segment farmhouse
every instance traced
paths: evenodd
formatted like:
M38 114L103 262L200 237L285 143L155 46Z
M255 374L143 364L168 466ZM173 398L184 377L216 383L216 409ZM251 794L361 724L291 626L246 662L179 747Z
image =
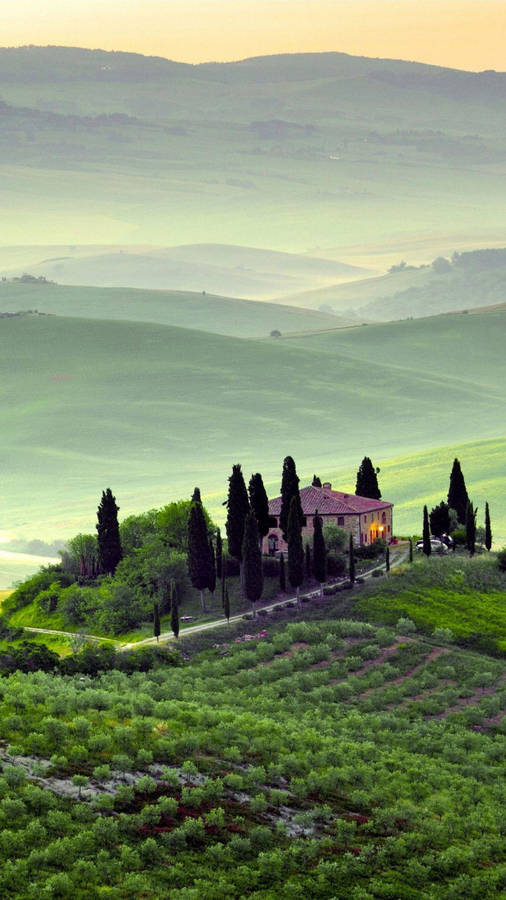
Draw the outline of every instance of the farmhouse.
M382 500L375 500L333 490L330 482L325 482L321 487L309 486L300 490L300 495L303 514L302 532L303 540L313 539L313 518L317 512L323 521L323 525L336 525L352 533L356 546L373 543L377 538L382 538L389 542L392 538L393 504ZM287 545L283 539L279 523L281 508L281 496L269 501L269 512L271 519L271 527L263 543L263 553L273 555L280 551L286 551Z

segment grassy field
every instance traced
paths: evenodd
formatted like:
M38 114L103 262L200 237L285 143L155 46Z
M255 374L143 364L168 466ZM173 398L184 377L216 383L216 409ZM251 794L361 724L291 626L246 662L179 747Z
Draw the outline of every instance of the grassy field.
M501 385L506 377L502 335L506 313L448 317L384 326L370 326L291 340L245 340L150 324L40 317L3 319L0 335L1 390L4 413L4 437L0 451L2 467L11 474L2 486L3 530L24 537L63 538L83 529L92 529L99 492L110 483L118 498L122 516L190 494L198 482L213 513L222 521L227 478L233 461L242 460L246 474L261 469L272 495L278 490L282 458L291 452L304 479L338 470L348 483L365 452L379 463L394 458L385 468L384 494L403 506L402 530L417 530L421 500L444 497L453 449L457 444L470 444L467 478L475 501L491 501L496 538L505 532L499 482L504 476L502 445L497 442L504 419L504 397ZM436 447L448 448L437 460ZM489 440L482 452L476 442Z
M417 559L413 567L402 567L379 585L367 585L364 595L354 607L355 612L374 622L395 625L400 617L407 616L422 630L431 634L436 627L450 629L456 639L506 655L506 575L499 572L495 558L478 557L473 560L457 556L445 559L435 557L428 560Z
M191 292L110 288L48 284L7 283L0 283L0 312L31 310L63 316L97 319L122 320L157 323L239 337L267 337L273 329L283 332L301 332L349 325L352 320L320 312L266 302L258 302Z

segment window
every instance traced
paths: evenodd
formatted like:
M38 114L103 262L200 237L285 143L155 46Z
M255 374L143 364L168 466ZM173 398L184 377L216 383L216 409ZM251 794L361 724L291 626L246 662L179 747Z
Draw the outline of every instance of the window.
M339 516L337 519L337 525L343 527L344 525L344 516Z
M302 527L306 527L307 525L307 517L303 516L302 519L302 524L301 522Z
M387 528L388 533L390 533L391 529L390 525L388 525Z
M387 513L383 512L382 517L382 523L386 523L386 514Z
M367 523L367 513L364 517L364 522Z

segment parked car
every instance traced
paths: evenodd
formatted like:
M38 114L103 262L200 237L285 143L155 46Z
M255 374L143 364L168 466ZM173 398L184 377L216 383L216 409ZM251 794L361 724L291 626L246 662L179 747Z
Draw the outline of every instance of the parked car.
M439 539L432 536L430 541L431 545L431 552L441 554L441 555L449 553L449 548L446 543ZM419 553L423 551L423 540L419 540L416 545L416 549Z

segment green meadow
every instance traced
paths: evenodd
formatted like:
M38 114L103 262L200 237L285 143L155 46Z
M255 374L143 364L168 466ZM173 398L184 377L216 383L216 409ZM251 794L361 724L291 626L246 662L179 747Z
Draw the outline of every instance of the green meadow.
M252 301L192 292L112 288L4 282L0 284L0 311L36 310L54 315L93 319L116 319L157 323L239 337L268 337L271 331L294 332L331 328L350 324L352 320L317 311L279 305L274 303Z

